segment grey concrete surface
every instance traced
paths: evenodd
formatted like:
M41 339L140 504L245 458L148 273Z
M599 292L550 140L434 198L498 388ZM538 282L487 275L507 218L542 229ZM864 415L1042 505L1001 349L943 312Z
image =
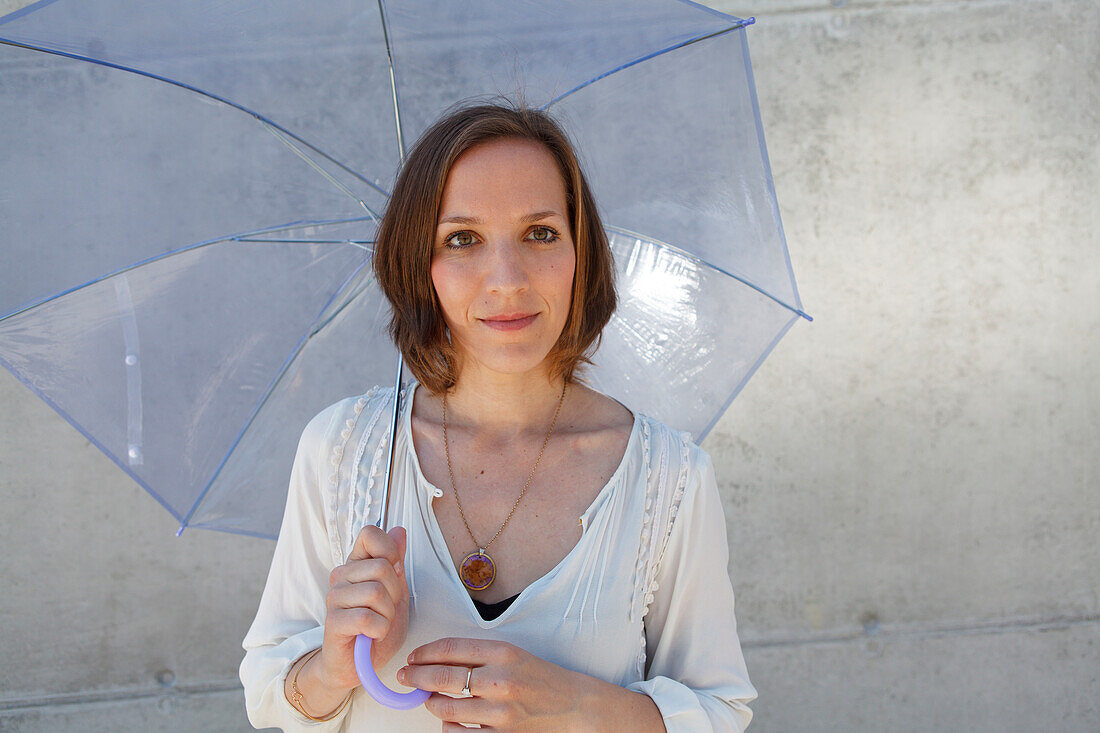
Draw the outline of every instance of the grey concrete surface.
M5 371L0 379L3 433L0 445L0 524L3 528L0 557L0 653L6 661L0 672L0 730L41 731L249 730L236 669L243 654L239 645L255 611L274 544L225 534L196 531L175 538L176 521L81 436Z
M751 674L760 691L753 731L1097 731L1100 723L1100 381L1100 6L1091 2L760 1L713 3L720 10L759 18L749 37L776 188L803 302L816 321L795 326L703 445L713 454L726 506L739 622ZM248 730L236 676L241 640L256 608L273 544L195 530L175 539L175 521L62 420L4 372L0 374L0 683L0 730Z
M145 731L161 733L229 733L253 730L245 719L243 691L238 689L194 692L174 691L166 693L118 695L109 699L84 699L72 702L54 701L21 709L18 714L0 718L0 730L15 733L53 733L59 731Z
M987 633L892 635L884 633L854 642L783 645L748 649L747 660L756 685L766 692L754 705L756 721L750 729L790 733L834 731L1093 731L1100 711L1097 694L1097 637L1095 625L1084 624L1039 630L1033 626Z

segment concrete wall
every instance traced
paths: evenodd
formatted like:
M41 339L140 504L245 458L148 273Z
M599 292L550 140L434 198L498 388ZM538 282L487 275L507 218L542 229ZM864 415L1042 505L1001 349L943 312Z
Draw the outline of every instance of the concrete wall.
M817 322L795 328L708 438L728 502L733 573L750 672L762 693L756 707L759 731L870 730L1100 730L1100 387L1100 214L1100 6L1093 2L740 3L721 6L733 13L759 14L750 42L779 201L804 303Z
M1100 359L1100 9L1095 2L865 2L714 2L720 10L759 18L749 36L776 186L803 300L817 321L795 326L703 445L714 455L727 508L739 621L751 675L760 692L753 731L1100 730ZM236 671L273 548L268 542L197 531L174 538L175 522L62 420L3 371L0 384L0 730L247 731Z

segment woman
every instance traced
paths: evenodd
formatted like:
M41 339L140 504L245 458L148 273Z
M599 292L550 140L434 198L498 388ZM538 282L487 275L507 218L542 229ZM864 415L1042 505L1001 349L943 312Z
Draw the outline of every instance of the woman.
M744 730L755 691L749 683L735 628L723 513L709 457L686 437L582 385L577 375L615 307L611 254L593 199L567 138L546 113L488 105L459 110L428 129L408 157L377 235L375 273L394 310L390 331L416 380L404 392L395 443L389 533L377 528L394 390L376 389L323 410L305 429L295 462L283 524L256 620L244 641L246 655L240 669L250 721L257 727L414 731L465 729L460 723L507 731L576 730L682 731ZM351 654L358 632L374 638L372 662L381 679L434 692L422 708L399 712L380 706L358 687Z

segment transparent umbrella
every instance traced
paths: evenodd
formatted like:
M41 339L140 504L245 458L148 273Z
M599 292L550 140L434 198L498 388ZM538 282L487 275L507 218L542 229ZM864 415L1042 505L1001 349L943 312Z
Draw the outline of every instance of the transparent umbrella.
M297 436L313 414L342 397L392 382L397 355L384 333L389 309L371 276L371 241L406 146L456 101L503 95L549 111L567 128L580 150L614 249L621 304L585 377L596 388L701 440L802 311L780 223L749 62L745 21L679 0L398 2L255 0L41 0L0 19L0 113L6 136L0 151L0 361L179 519L180 525L272 538L278 533Z

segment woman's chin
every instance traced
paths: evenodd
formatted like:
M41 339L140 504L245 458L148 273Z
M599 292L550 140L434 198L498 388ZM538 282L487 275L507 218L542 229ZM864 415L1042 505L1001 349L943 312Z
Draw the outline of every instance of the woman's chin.
M551 364L547 357L548 351L535 351L527 349L518 354L516 349L510 349L501 354L499 350L494 353L475 355L462 360L463 366L461 371L466 372L468 367L472 367L474 371L503 376L508 375L535 375L548 373Z

